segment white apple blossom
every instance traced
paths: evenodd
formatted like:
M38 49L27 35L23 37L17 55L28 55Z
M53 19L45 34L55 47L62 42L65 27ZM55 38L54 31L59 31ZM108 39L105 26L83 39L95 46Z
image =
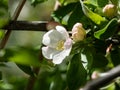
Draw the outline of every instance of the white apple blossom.
M52 59L52 62L55 64L60 64L65 58L65 57L69 55L72 48L72 41L69 37L69 35L65 28L61 26L56 26L55 31L54 29L49 31L45 34L44 34L42 42L45 46L46 45L47 46L42 47L42 53L44 57L48 59Z

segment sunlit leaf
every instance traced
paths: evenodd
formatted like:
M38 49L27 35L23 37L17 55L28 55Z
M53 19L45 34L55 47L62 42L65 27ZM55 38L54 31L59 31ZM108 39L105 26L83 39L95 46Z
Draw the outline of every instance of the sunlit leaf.
M97 6L97 0L85 0L84 3L87 4L93 4L91 5Z
M87 73L84 67L83 67L81 59L79 54L77 54L73 55L73 56L70 60L70 61L67 74L67 81L69 89L70 90L77 90L80 86L84 85L84 84L86 81L86 77Z
M117 29L117 24L118 26L117 19L113 19L110 21L109 22L103 29L99 30L98 31L94 33L94 36L98 39L106 39L114 35Z
M100 25L104 22L106 22L106 19L101 16L98 14L93 12L89 9L88 8L88 7L84 5L82 1L80 0L80 1L82 8L83 11L85 15L89 18L95 23L99 25Z

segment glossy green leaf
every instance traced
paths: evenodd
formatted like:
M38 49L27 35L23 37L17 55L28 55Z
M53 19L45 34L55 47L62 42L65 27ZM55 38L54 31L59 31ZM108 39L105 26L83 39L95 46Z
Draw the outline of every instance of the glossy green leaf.
M75 55L72 56L74 57L71 57L68 69L67 74L67 81L69 90L76 90L81 86L85 84L86 80L87 73L85 69L82 64L81 58L79 54L75 54Z
M107 59L104 55L100 53L96 53L94 56L92 67L93 68L103 68L108 64L108 60Z
M104 24L102 23L107 21L107 20L98 14L93 12L89 9L88 8L88 7L84 5L82 1L80 0L80 1L82 8L83 11L85 15L95 23L98 25Z
M114 35L117 29L117 24L118 26L117 19L113 19L110 21L109 22L103 29L99 30L98 31L94 33L95 38L99 39L103 39L101 40L106 39Z

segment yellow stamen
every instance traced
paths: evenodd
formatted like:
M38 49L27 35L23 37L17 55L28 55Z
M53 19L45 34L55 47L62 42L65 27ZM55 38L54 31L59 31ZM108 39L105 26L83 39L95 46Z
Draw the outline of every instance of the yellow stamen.
M64 41L62 40L60 40L57 44L56 50L63 50L64 48Z

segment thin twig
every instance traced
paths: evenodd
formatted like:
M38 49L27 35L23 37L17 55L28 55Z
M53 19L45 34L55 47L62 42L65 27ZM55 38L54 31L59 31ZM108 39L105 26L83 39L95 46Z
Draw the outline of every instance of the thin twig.
M13 14L12 20L16 21L24 5L26 1L27 0L20 0L20 2L18 6L15 11L14 16ZM7 31L0 44L0 49L3 49L5 46L10 36L12 30L7 30Z
M97 90L102 87L106 85L114 79L120 76L120 65L107 72L105 76L99 78L88 82L82 90Z

